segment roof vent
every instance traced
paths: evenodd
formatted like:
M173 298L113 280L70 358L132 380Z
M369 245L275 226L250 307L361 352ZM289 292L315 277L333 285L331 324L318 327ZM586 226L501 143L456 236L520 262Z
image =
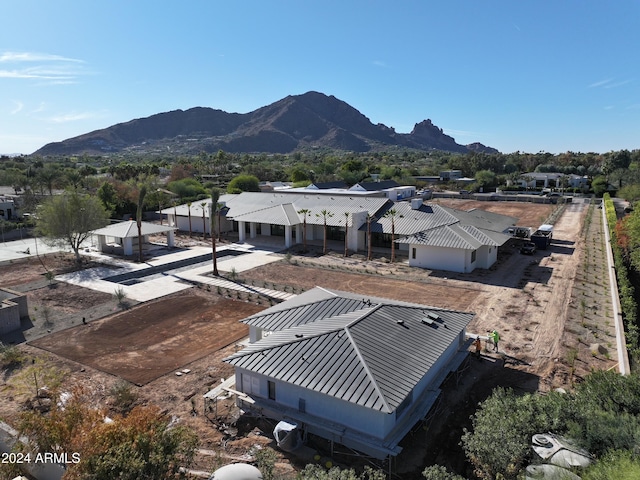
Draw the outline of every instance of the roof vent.
M397 319L396 322L397 324L404 325L404 320L402 319Z
M428 318L434 321L441 321L441 318L436 313L430 312L427 315Z
M295 334L295 337L298 338L303 338L304 336L303 334L299 333Z
M432 319L428 318L422 318L421 321L423 324L432 325L434 323Z

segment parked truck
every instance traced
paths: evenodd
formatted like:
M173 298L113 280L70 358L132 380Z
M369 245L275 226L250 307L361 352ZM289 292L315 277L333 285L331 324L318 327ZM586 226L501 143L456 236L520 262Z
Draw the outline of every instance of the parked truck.
M551 242L553 235L553 226L548 224L543 224L533 233L531 234L530 241L534 243L539 250L543 250L547 249Z

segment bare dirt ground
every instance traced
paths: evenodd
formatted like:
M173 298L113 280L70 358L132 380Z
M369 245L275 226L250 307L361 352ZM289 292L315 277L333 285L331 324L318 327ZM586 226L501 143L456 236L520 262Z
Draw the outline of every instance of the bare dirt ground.
M601 211L584 203L568 204L555 225L553 246L532 256L520 255L516 245L502 247L496 266L467 275L412 269L402 262L391 264L380 258L369 263L359 255L328 254L284 255L282 261L241 273L242 282L297 292L317 285L368 295L375 295L477 313L467 331L483 335L495 328L501 333L500 353L483 352L482 361L470 357L459 373L449 378L436 410L403 441L404 450L395 465L402 478L419 478L420 466L440 462L471 478L458 443L463 427L470 427L469 416L495 386L512 387L519 391L545 392L555 388L569 388L590 370L615 367L617 357L604 258ZM176 356L166 373L138 388L141 403L155 403L199 432L202 450L197 467L208 472L227 459L245 459L251 446L270 444L270 431L253 424L231 427L238 414L231 399L219 404L217 415L205 414L202 394L232 374L232 370L220 360L237 349L233 339L225 347L196 359ZM165 318L178 318L182 328L164 330L162 345L172 345L192 323L196 327L203 312L212 311L223 300L235 305L228 314L238 319L267 306L245 298L223 299L217 292L197 292L201 307L193 306L190 314L181 316L180 310L152 309L152 305L138 306L93 324L84 332L98 331L100 325L136 319L148 328ZM21 346L28 354L43 357L68 373L68 383L90 385L98 402L110 402L109 389L118 378L90 367L101 363L86 356L67 361L72 343L64 341L74 329L33 342L60 352L61 357L31 345ZM546 221L554 206L529 204L448 200L447 204L461 209L484 208L521 218L517 225L535 226ZM14 375L7 371L0 381L0 418L13 419L25 400L11 380ZM61 303L44 282L39 289L30 289L30 300L53 309L83 310L83 300L74 296ZM112 327L108 335L80 337L76 340L99 349L102 342L118 349L114 339L119 330ZM20 276L32 285L42 281L42 267L32 263L20 265ZM0 266L0 284L20 285L15 266ZM121 360L137 365L141 354L157 345L146 343L140 348L128 350ZM296 460L279 453L281 471ZM191 373L177 378L172 370L189 367ZM111 299L104 304L113 310L115 302ZM350 464L353 460L335 459Z
M31 342L34 346L114 375L140 386L244 338L248 335L248 327L238 321L263 309L252 304L217 298L210 295L197 294L195 289L188 293L161 299L119 314L59 332Z

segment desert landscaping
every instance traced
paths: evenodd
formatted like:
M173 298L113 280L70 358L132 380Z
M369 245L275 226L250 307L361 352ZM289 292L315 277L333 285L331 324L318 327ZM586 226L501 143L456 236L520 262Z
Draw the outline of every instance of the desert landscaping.
M422 466L437 463L463 471L464 459L458 440L478 402L487 397L493 388L500 385L522 391L543 393L560 388L568 390L592 369L615 369L618 362L601 212L596 205L579 198L565 205L439 200L458 209L482 208L519 218L518 225L535 226L550 221L554 224L554 241L548 250L540 250L531 255L520 254L517 244L501 246L497 263L489 269L463 274L409 268L400 256L394 265L381 255L368 262L361 252L344 257L340 248L323 255L318 247L304 254L297 249L278 253L280 260L235 274L234 282L295 294L318 286L475 313L467 332L484 336L494 328L501 333L500 352L483 351L480 360L470 355L458 372L448 378L436 409L405 440L394 469L403 478L418 478ZM217 403L215 412L204 406L203 394L233 375L233 369L221 360L238 349L249 331L238 321L267 307L277 300L263 295L237 292L232 289L196 287L149 302L121 304L113 295L62 282L46 280L42 263L34 258L0 265L0 285L27 293L31 323L16 342L25 354L43 360L66 374L64 389L81 386L92 395L96 403L110 403L110 390L123 379L130 383L140 404L154 404L199 433L200 449L194 471L204 476L231 460L250 460L253 447L273 446L268 422L240 420L231 396ZM12 424L31 394L23 388L19 371L6 370L0 379L0 420ZM58 274L73 270L73 258L65 254L55 254L42 259L48 268ZM304 464L304 460L279 451L277 467L283 475ZM334 463L349 465L352 460L336 455ZM177 240L189 245L197 241L184 237Z

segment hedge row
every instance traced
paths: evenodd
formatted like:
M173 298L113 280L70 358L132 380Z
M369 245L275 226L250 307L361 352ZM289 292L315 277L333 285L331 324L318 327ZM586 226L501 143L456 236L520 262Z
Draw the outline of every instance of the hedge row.
M607 192L603 196L605 210L611 241L611 246L613 253L618 286L625 331L627 346L633 371L640 366L640 332L637 313L638 307L635 297L635 290L629 278L629 267L625 261L622 249L618 244L616 231L617 217L614 204Z

